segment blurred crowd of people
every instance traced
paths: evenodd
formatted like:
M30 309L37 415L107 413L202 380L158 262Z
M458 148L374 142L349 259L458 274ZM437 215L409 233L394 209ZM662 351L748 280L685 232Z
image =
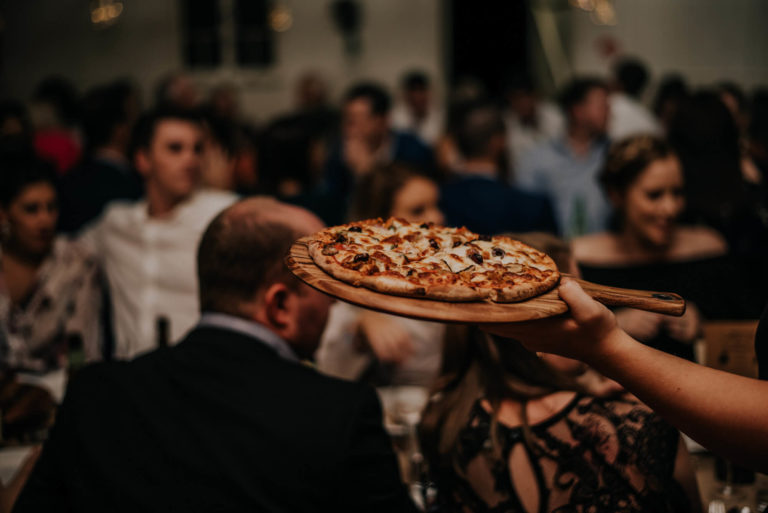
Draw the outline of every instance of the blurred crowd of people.
M680 319L636 310L616 310L619 326L643 343L691 360L703 319L758 318L768 296L768 90L747 93L729 81L694 90L677 74L661 78L650 109L644 100L651 75L639 59L619 59L609 79L576 76L552 101L541 96L529 76L510 76L504 98L487 97L481 87L458 87L441 103L429 75L417 70L404 74L395 97L382 85L367 81L350 86L337 104L320 74L308 73L297 82L295 109L260 125L244 116L235 85L221 83L204 98L189 76L179 72L163 79L149 103L130 80L117 80L80 93L65 79L56 76L41 82L31 97L0 102L0 361L6 393L0 394L3 437L33 438L52 421L52 405L62 399L66 379L86 363L101 360L127 360L180 341L199 320L198 245L209 223L243 197L265 196L306 209L329 226L364 218L397 216L412 221L464 226L483 235L511 234L556 255L561 270L606 285L680 293L690 303ZM647 427L656 455L651 465L630 457L627 468L610 470L644 486L609 493L611 499L672 508L694 500L689 470L675 433L637 402L601 398L613 388L597 378L584 385L585 367L536 357L520 346L474 330L454 330L438 323L404 319L339 303L332 306L324 333L314 343L317 369L330 375L377 385L416 385L441 391L425 413L423 442L446 507L509 504L532 512L564 466L566 447L552 448L554 433L567 424L574 440L589 411L639 432ZM49 401L36 396L19 410L22 383L51 391ZM550 510L567 504L576 483L547 498ZM648 470L663 468L671 481L657 483ZM505 465L527 469L510 482ZM509 426L502 440L492 431L498 422ZM528 427L557 413L535 434Z

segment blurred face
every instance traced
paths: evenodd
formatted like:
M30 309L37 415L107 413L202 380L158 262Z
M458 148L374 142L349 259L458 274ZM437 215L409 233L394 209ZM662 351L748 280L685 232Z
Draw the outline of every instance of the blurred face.
M430 91L426 88L413 88L415 89L406 90L404 94L404 99L408 107L415 116L420 118L426 116L429 107L430 99Z
M137 157L137 168L145 176L148 192L151 188L157 193L174 201L180 201L192 194L199 183L201 171L204 138L202 128L190 121L169 119L160 121L157 125L149 149L140 151Z
M357 98L346 103L343 108L343 133L346 138L361 139L373 146L378 145L384 138L388 129L388 121L386 116L382 115L377 115L373 113L369 100L362 98Z
M609 111L608 94L606 90L599 87L595 87L589 91L581 103L573 107L573 120L596 135L606 134Z
M678 160L674 156L654 162L646 168L628 188L623 199L624 229L629 231L646 244L656 247L663 247L670 244L676 225L676 221L684 207L683 184L684 186L682 171Z
M298 321L295 335L291 337L290 343L299 355L305 358L310 358L317 349L328 318L329 309L333 301L331 297L316 290L302 283L296 296L297 306L296 314Z
M515 90L508 95L508 99L510 108L515 114L525 122L532 122L535 120L537 105L537 100L535 95L527 91L521 90Z
M331 297L318 291L300 281L291 296L290 315L291 319L286 330L282 335L300 357L309 358L313 355L319 344L322 333L325 327L330 307L333 302ZM322 230L324 226L321 220L304 209L282 205L273 209L269 214L279 221L286 221L301 233L309 234Z
M444 220L443 215L438 206L439 194L438 188L432 181L419 177L409 179L395 194L391 215L396 217L400 217L415 223L433 222L437 224L442 224Z
M175 78L169 87L169 96L174 104L183 109L193 109L197 107L200 102L200 97L197 88L190 78L182 75Z
M6 208L0 211L10 227L9 245L27 254L37 256L45 256L51 249L55 234L55 229L58 217L58 210L56 192L52 185L46 182L27 185L21 192Z

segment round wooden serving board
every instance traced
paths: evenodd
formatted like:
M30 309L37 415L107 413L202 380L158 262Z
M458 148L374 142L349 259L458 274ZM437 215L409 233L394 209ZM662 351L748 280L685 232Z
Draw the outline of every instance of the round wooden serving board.
M556 288L540 296L516 303L498 303L482 301L453 303L442 301L390 295L351 285L336 279L317 266L308 253L307 242L309 236L296 241L292 246L285 260L287 266L297 277L318 290L349 303L374 310L419 319L446 322L469 323L493 323L518 322L550 317L567 312L568 306L559 298ZM677 316L682 315L685 309L685 301L677 294L614 288L578 280L585 291L598 301L610 306L623 306L642 309Z

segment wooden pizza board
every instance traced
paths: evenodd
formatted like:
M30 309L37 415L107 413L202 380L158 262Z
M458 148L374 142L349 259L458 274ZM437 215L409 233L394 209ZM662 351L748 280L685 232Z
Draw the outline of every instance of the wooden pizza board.
M489 323L518 322L549 317L564 313L568 310L566 303L559 298L556 288L542 295L517 303L496 303L488 301L462 302L453 303L442 301L398 296L380 293L363 287L357 287L338 280L319 268L310 257L307 246L308 236L293 243L285 260L287 266L298 278L320 291L349 303L379 311L419 319L446 322L469 323ZM685 301L678 295L672 293L634 290L609 287L581 280L577 280L587 293L605 305L629 307L671 315L680 316L685 312Z

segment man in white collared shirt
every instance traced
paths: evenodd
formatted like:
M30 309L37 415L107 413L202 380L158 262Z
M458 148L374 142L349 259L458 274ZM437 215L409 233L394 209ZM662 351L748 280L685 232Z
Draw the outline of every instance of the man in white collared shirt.
M402 100L392 111L392 127L398 130L411 133L417 136L427 145L434 146L445 131L445 123L444 114L441 108L433 102L431 85L428 76L422 71L411 71L404 76L401 82Z
M198 189L202 158L204 135L199 119L183 112L159 111L149 115L139 137L139 147L135 160L137 168L144 177L146 197L135 203L116 202L108 207L103 216L83 234L82 240L91 246L101 261L109 282L115 341L114 354L116 358L127 359L155 348L159 344L180 339L198 320L198 292L195 268L195 255L202 232L213 217L236 200L236 196L226 192Z
M612 141L616 141L639 134L646 134L661 135L660 125L649 109L642 104L641 100L642 94L648 81L648 71L644 64L638 60L630 58L624 58L616 63L613 72L615 77L614 92L609 96L610 108L610 116L608 126L608 136Z

